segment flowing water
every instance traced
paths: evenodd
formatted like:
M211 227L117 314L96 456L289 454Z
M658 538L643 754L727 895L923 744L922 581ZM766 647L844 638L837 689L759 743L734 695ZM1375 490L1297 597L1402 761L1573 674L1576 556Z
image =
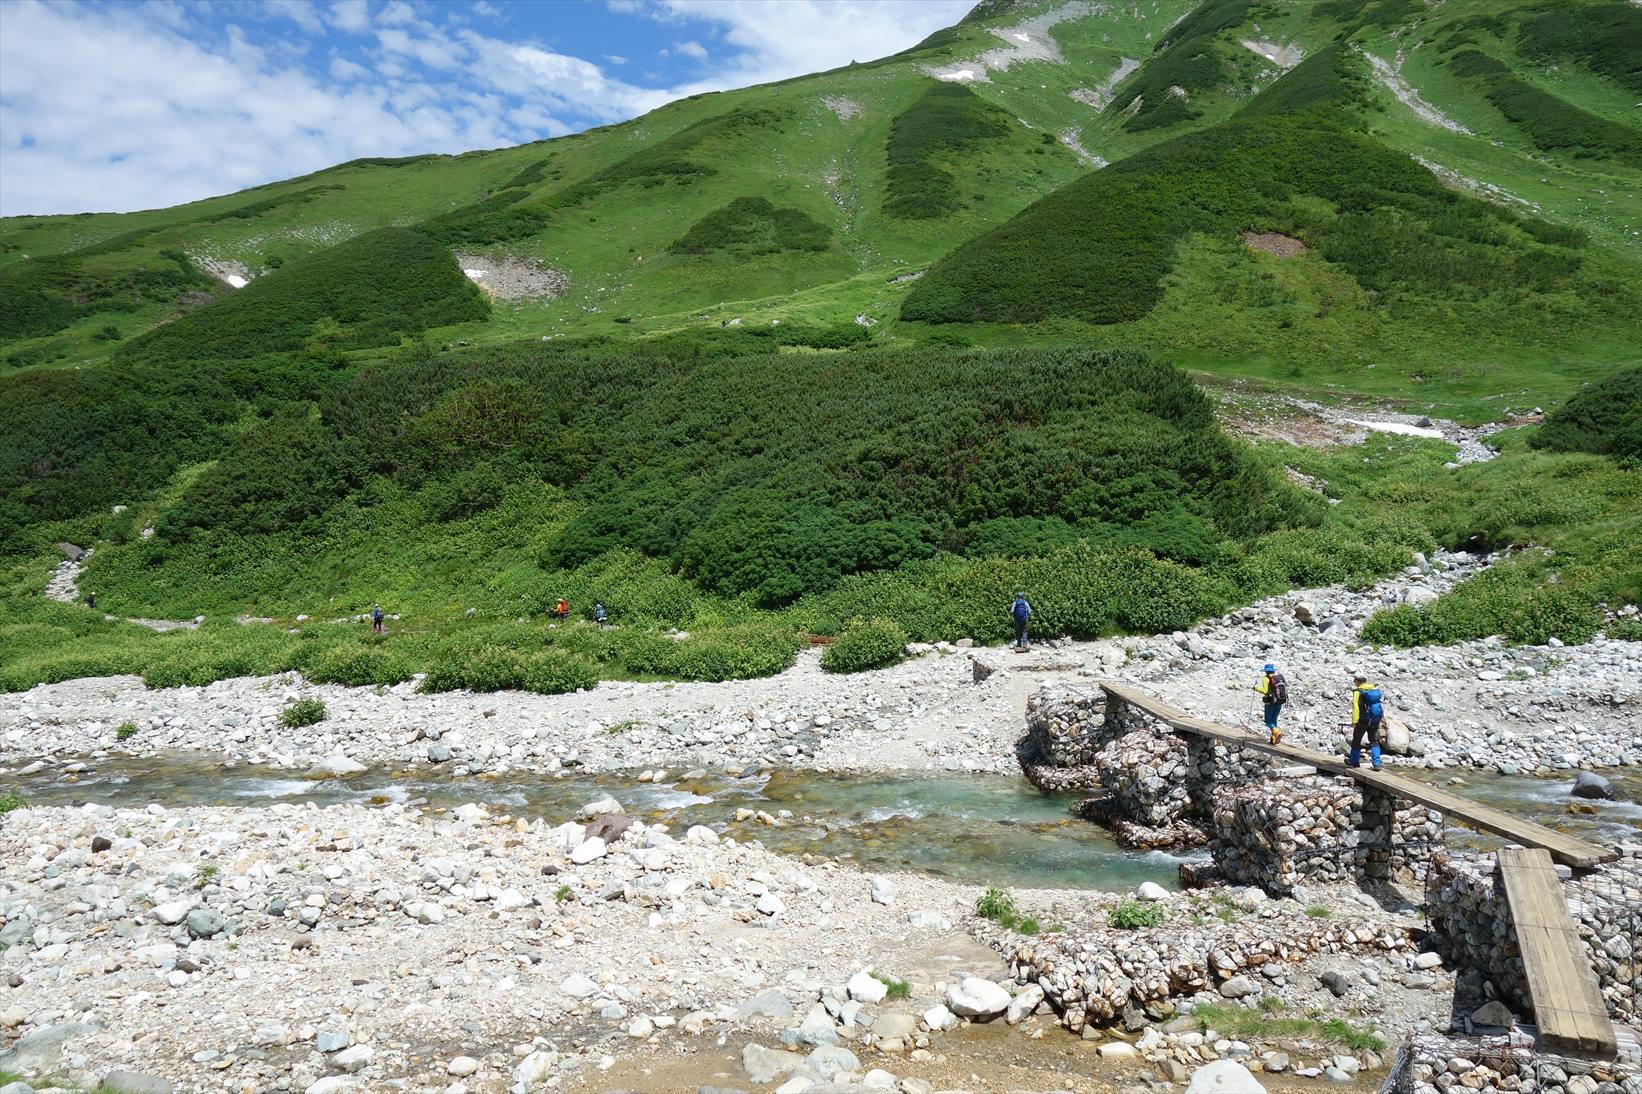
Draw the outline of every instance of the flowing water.
M13 786L30 804L140 806L154 801L172 807L203 805L253 807L289 802L376 804L411 801L440 809L477 801L509 814L560 823L593 798L611 794L632 815L682 828L699 823L788 854L847 860L873 870L917 870L965 881L1020 887L1128 890L1146 880L1177 888L1179 862L1207 855L1123 851L1104 830L1067 814L1075 795L1042 795L1017 776L982 775L917 778L789 772L741 777L711 775L652 784L615 774L557 776L526 772L456 779L418 770L373 769L353 777L320 779L252 766L223 767L209 760L105 757L82 760L88 770L68 774L60 762L29 774L0 768L0 787ZM1410 772L1474 798L1600 843L1642 837L1642 775L1611 776L1619 801L1587 801L1569 796L1572 779ZM1493 838L1455 828L1448 838L1455 847L1497 847ZM735 820L741 809L765 813L776 821L772 826L755 817Z
M1179 855L1122 850L1104 830L1070 816L1067 810L1075 795L1042 795L1018 777L983 775L921 778L781 772L751 777L710 776L651 785L618 775L560 777L517 771L500 778L446 778L420 771L374 769L349 778L315 779L280 770L243 766L224 768L213 763L107 757L84 760L90 770L68 775L58 765L27 775L0 770L0 787L13 786L30 805L53 806L93 802L113 806L265 806L281 802L349 803L422 802L438 808L476 801L515 815L561 823L588 801L609 793L630 813L648 821L666 821L677 832L700 823L784 853L849 860L871 870L918 870L960 880L1010 886L1128 890L1146 880L1177 888ZM779 823L734 819L741 809L765 812Z

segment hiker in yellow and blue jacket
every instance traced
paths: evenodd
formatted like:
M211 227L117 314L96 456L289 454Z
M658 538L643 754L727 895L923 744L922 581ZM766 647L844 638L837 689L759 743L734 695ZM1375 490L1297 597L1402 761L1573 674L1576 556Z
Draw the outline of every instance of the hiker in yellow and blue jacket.
M1365 736L1369 742L1372 768L1377 771L1382 767L1382 756L1380 738L1384 715L1384 698L1380 688L1369 684L1363 672L1352 670L1352 740L1346 763L1352 767L1360 766L1362 744Z
M1285 678L1276 669L1275 664L1264 664L1262 676L1252 688L1262 697L1264 722L1268 731L1270 743L1275 745L1281 742L1282 732L1278 727L1278 718L1282 708L1288 700L1288 691Z

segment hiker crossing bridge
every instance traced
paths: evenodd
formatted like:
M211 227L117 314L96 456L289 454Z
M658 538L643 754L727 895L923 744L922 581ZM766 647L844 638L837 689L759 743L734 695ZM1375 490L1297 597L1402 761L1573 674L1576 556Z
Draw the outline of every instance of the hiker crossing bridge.
M1208 738L1223 743L1277 756L1333 774L1351 777L1361 784L1391 796L1439 811L1456 822L1485 831L1526 847L1543 849L1556 861L1575 869L1588 869L1619 858L1617 850L1601 847L1441 788L1392 773L1347 765L1341 757L1289 744L1271 744L1265 737L1241 729L1210 722L1190 715L1134 688L1113 683L1102 683L1105 693L1149 714L1178 732Z
M1541 1040L1558 1048L1612 1057L1617 1051L1617 1038L1594 971L1574 923L1553 861L1584 871L1618 858L1618 851L1596 845L1457 794L1404 776L1347 765L1340 757L1288 744L1271 744L1265 736L1197 718L1133 688L1114 683L1101 684L1107 696L1145 712L1177 732L1288 759L1323 772L1351 777L1364 787L1438 811L1454 821L1497 835L1519 846L1503 848L1496 855L1498 874L1511 914Z

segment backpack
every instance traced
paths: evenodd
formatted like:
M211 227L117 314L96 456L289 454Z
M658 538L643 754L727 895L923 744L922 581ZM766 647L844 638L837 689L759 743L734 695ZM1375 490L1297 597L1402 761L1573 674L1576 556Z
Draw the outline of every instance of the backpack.
M1269 701L1276 705L1283 705L1287 703L1289 696L1285 677L1280 672L1273 675L1269 697Z
M1376 688L1363 690L1361 693L1359 710L1362 718L1367 724L1378 725L1384 717L1384 705L1382 692Z
M1012 610L1012 617L1016 623L1025 623L1029 618L1031 611L1029 604L1023 599L1015 600Z

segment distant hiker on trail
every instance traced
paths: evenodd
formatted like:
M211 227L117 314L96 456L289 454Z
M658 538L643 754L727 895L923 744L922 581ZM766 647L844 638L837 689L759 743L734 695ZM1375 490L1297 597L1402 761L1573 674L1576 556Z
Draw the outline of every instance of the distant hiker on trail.
M1369 741L1372 768L1377 771L1382 767L1382 755L1380 739L1384 716L1384 698L1380 689L1369 684L1362 671L1352 670L1352 740L1346 763L1352 767L1360 766L1362 744L1365 738Z
M1264 721L1271 744L1279 744L1282 738L1282 732L1278 727L1278 718L1282 708L1288 700L1288 689L1284 676L1276 671L1275 664L1264 664L1262 676L1252 688L1262 697Z
M607 614L602 602L595 602L592 611L592 617L594 622L601 627L605 626L607 622Z
M371 618L372 618L373 633L382 633L384 629L384 614L379 604L373 606Z
M86 603L87 607L94 610L96 607L96 596L94 592L89 592L86 597Z
M1032 613L1032 609L1024 594L1017 591L1010 611L1010 615L1014 626L1015 634L1014 648L1023 651L1029 648L1028 631L1028 626Z
M552 617L556 619L563 620L567 618L570 612L570 606L567 599L561 596L557 600L551 612Z

